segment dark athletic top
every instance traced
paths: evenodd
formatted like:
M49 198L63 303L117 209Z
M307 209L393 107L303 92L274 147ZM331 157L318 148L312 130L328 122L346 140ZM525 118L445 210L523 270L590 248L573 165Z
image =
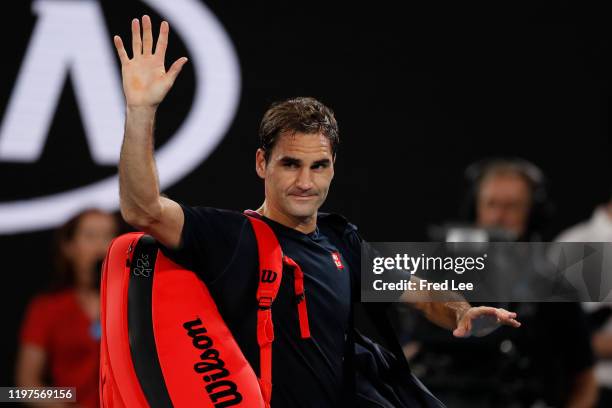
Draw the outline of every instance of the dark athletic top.
M263 217L262 218L275 232L284 253L300 265L304 273L306 299L311 335L311 339L301 339L295 296L293 275L290 270L284 270L278 295L272 308L275 338L272 348L272 376L273 388L271 406L276 407L337 407L342 405L344 378L344 359L346 334L349 327L351 296L351 272L356 283L359 279L359 271L351 271L340 250L333 245L329 234L336 234L324 217L320 215L315 232L305 234ZM163 253L178 264L197 273L206 284L218 307L220 312L253 369L259 376L259 349L256 338L258 255L254 232L246 216L239 212L203 207L182 206L185 218L180 247L176 249L161 248ZM334 252L340 255L340 267L333 256ZM358 293L353 293L353 301L358 301ZM360 245L355 241L350 245Z

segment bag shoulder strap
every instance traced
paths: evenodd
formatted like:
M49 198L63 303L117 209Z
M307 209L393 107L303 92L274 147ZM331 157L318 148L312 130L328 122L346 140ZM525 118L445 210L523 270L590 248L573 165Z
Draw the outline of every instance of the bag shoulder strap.
M274 339L274 330L272 318L272 305L277 295L282 277L283 265L283 254L279 243L272 229L264 222L249 215L249 219L255 233L257 243L259 259L259 267L258 286L256 296L258 304L257 319L257 339L260 350L260 370L259 383L266 408L270 407L272 384L272 343Z
M272 345L274 338L274 330L272 316L272 305L279 291L283 272L283 265L293 270L294 278L295 299L298 309L298 316L300 327L301 339L307 339L311 337L308 319L304 282L304 275L300 266L290 257L283 255L281 247L275 234L271 227L259 218L258 214L248 209L245 214L251 223L257 243L259 262L258 286L256 296L258 304L257 321L257 338L260 351L260 372L259 383L266 407L270 407L272 384Z

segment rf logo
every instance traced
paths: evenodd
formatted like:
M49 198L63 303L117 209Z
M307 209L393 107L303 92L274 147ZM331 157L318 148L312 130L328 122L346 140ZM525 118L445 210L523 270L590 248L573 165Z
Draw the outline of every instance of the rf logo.
M331 252L332 258L335 264L338 269L344 269L344 267L341 260L340 254L337 252Z
M117 166L123 134L124 106L118 64L112 48L112 37L107 28L100 0L33 0L30 6L36 22L16 78L4 78L0 80L15 82L0 123L0 162L36 165L41 157L51 130L54 117L66 79L70 81L83 127L83 137L89 152L83 151L98 166ZM162 19L167 20L186 46L195 77L193 102L180 127L155 153L162 190L179 181L202 162L223 138L233 119L239 101L240 87L240 72L236 53L227 33L214 14L199 0L141 0ZM78 185L71 189L41 195L39 191L29 191L29 197L0 203L0 233L15 233L55 227L81 209L92 207L113 211L119 207L118 176L114 174L86 185Z
M136 264L134 268L134 275L137 276L141 276L147 278L151 276L152 269L150 264L149 257L147 254L143 254L139 259L138 257Z
M264 283L272 283L276 280L277 276L277 273L271 270L264 269L261 273L261 282Z

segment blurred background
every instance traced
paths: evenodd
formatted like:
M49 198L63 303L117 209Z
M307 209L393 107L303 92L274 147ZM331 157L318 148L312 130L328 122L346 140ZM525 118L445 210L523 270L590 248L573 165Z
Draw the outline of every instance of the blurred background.
M612 142L609 132L610 71L610 23L604 6L578 2L481 3L477 4L407 3L259 2L144 1L38 0L11 3L5 17L12 23L0 25L3 41L3 61L0 82L0 251L3 261L3 339L5 343L0 352L0 385L14 385L21 327L30 301L53 286L57 248L52 245L56 229L82 209L98 206L109 212L117 211L116 167L123 115L119 65L111 41L116 33L129 45L131 19L149 13L157 30L162 19L168 19L171 29L167 66L181 55L191 58L158 112L156 146L167 154L159 170L165 194L180 202L239 210L258 207L263 199L262 185L254 170L258 124L271 102L294 96L314 96L335 110L340 128L341 143L336 165L336 177L323 210L342 213L359 227L363 236L370 241L422 241L431 239L430 226L463 219L466 194L474 187L465 170L473 163L490 158L519 157L536 166L546 179L547 201L553 210L538 232L541 240L552 240L564 229L589 218L597 206L610 200L612 189ZM204 138L203 146L195 153L184 147ZM175 146L178 139L192 142Z

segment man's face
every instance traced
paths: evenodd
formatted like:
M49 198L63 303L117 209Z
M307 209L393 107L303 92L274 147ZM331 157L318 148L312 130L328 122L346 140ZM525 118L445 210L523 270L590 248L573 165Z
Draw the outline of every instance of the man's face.
M267 205L286 216L303 219L315 216L318 209L325 201L334 173L334 159L329 141L322 133L311 134L285 132L278 139L270 154L269 159L266 163L263 150L258 149L256 159L256 168L258 175L265 180L265 192Z
M514 234L519 237L524 233L527 227L531 204L531 191L527 181L517 174L508 173L488 176L481 182L477 199L477 224L481 227L495 227L504 229Z

